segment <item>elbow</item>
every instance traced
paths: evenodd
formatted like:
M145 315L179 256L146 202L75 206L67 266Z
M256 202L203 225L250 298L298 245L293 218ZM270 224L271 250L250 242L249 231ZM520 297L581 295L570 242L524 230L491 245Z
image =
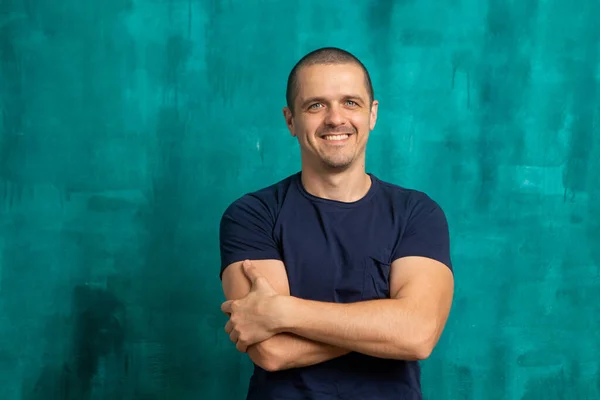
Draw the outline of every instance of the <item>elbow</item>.
M431 342L419 342L415 343L407 349L405 347L402 355L398 358L410 361L423 361L429 358L433 352L434 346Z
M282 370L282 365L276 358L272 357L271 358L267 358L263 360L262 361L262 365L258 365L267 372L274 372Z
M437 323L431 327L423 330L415 342L413 346L413 352L414 358L418 361L422 361L428 359L431 355L437 343L439 336Z
M413 352L413 359L416 361L422 361L428 359L432 353L434 347L431 345L426 344L422 344L414 347Z
M393 354L392 358L399 360L412 361L421 361L425 360L429 358L433 351L433 346L428 345L425 343L421 343L409 345L403 343L402 345L398 344L396 350Z
M419 333L416 332L413 340L408 343L405 341L397 344L400 353L398 358L411 361L422 361L428 359L431 355L437 343L438 337L437 329L422 329Z
M257 344L248 349L248 354L253 362L255 364L264 370L270 372L275 372L283 369L283 363L276 348L269 339L265 341Z

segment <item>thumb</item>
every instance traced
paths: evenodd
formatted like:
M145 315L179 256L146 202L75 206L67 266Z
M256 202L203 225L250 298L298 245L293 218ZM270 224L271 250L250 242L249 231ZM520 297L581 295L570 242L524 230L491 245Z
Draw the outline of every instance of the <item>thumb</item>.
M263 276L259 274L257 270L253 265L251 261L247 260L245 260L242 265L243 271L254 286L256 283L257 278Z

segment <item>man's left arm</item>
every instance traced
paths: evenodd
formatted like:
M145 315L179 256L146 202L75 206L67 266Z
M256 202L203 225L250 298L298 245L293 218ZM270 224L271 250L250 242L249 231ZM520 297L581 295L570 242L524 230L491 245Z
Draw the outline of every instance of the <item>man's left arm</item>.
M305 300L293 297L275 299L279 302L278 322L280 329L307 338L378 357L411 360L427 359L439 340L450 312L454 289L453 267L451 262L449 230L445 214L436 202L423 193L413 195L410 216L404 234L394 250L390 274L390 298L348 304L326 303Z
M429 356L439 340L449 314L453 297L454 283L452 271L445 265L438 261L421 256L407 256L393 262L390 277L391 298L346 304L318 302L292 297L280 297L275 300L279 303L275 308L278 331L290 332L303 337L376 357L409 360L422 360Z

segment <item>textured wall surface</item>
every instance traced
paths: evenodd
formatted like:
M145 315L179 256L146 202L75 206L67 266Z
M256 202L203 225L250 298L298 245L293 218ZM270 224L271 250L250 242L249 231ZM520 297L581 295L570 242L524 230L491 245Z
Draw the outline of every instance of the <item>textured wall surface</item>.
M371 71L380 105L379 122L369 145L368 168L382 179L426 191L444 207L450 220L457 282L455 303L447 329L434 355L422 364L426 399L545 399L600 399L600 117L600 3L596 0L491 0L304 2L221 0L1 0L0 5L0 398L4 400L243 399L252 365L235 350L223 331L222 294L218 277L218 220L227 203L248 191L274 182L299 169L298 146L286 130L281 112L287 75L294 62L309 50L326 45L341 46L357 54Z

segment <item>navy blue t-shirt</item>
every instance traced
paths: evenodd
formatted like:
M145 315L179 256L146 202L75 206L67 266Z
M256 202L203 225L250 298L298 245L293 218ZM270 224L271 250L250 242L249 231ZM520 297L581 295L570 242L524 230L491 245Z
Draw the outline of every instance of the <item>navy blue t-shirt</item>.
M345 303L390 297L389 279L391 262L401 257L410 256L422 256L435 259L445 264L452 270L447 221L440 206L424 193L385 182L370 174L372 184L367 194L358 201L349 203L315 197L305 190L299 172L268 187L245 195L233 202L226 210L221 220L220 231L221 273L231 263L248 259L276 259L284 262L292 296L316 301ZM273 372L268 372L256 365L249 386L247 399L256 400L310 399L405 400L421 399L419 362L378 358L354 352L345 355L316 365Z

